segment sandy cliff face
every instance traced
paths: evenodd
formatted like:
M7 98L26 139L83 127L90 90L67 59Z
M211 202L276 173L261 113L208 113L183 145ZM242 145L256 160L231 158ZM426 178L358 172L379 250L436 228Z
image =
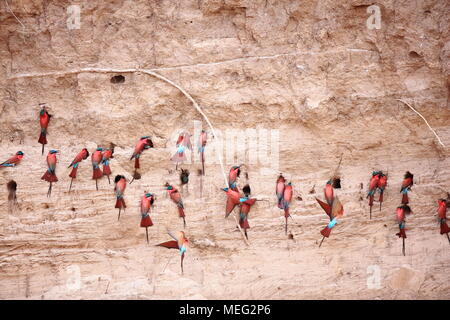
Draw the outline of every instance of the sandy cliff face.
M8 214L6 187L0 194L0 298L118 298L173 299L196 298L216 299L381 298L450 298L449 273L450 252L448 240L439 234L436 216L436 200L450 191L450 111L448 101L450 82L449 4L444 1L177 1L55 1L23 0L0 3L0 153L4 159L18 150L25 152L25 159L17 168L0 169L0 185L14 178L18 184L19 209ZM196 171L201 167L197 160L183 166L191 170L189 193L184 192L187 220L186 232L191 241L185 262L185 274L180 275L177 252L152 246L168 239L164 228L182 229L174 207L161 188L166 181L178 184L178 177L169 159L174 150L176 135L182 128L192 131L208 127L187 97L174 86L142 72L87 72L85 68L151 70L178 84L196 100L221 136L208 143L206 177L201 180ZM126 188L127 209L118 223L112 186L103 178L96 192L89 160L82 163L71 193L67 191L70 180L67 166L80 149L117 144L115 156L111 163L113 173L131 177L133 163L128 161L138 137L151 134L156 148L145 152L141 160L142 178ZM253 194L262 200L250 212L250 246L246 247L231 217L224 221L223 177L214 150L224 150L225 167L244 162ZM336 191L345 205L345 215L319 250L320 232L328 220L315 201L343 155L339 173L343 187ZM50 200L46 198L47 183L40 179L46 167L39 143L38 105L46 101L52 117L46 149L59 149L58 180ZM408 237L405 258L402 254L393 214L400 201L399 187L405 170L413 171L416 183L411 194L412 215L407 218ZM295 241L286 238L281 210L276 208L274 189L276 176L280 171L293 181L296 199L292 202L290 228ZM371 171L377 169L389 172L389 184L381 212L376 208L370 222L365 196ZM150 245L145 244L145 232L139 225L138 202L145 189L158 194L152 215L155 225L149 229ZM381 29L368 29L369 7L375 3L381 10ZM67 6L77 4L80 8L80 27L69 29ZM418 115L396 99L403 99L424 116L443 142L443 147ZM111 77L120 74L126 78L123 83L111 83ZM234 146L241 151L235 160L231 157ZM242 188L246 181L244 174L239 183ZM234 133L238 142L230 141Z

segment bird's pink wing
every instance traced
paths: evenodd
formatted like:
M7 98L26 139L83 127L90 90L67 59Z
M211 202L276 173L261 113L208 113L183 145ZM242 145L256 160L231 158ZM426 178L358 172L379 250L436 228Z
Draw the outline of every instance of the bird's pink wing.
M329 217L331 213L331 207L326 203L322 201L317 198L316 199L317 201L322 208L326 213Z
M164 242L157 245L157 246L161 246L167 248L172 248L179 249L178 244L178 242L174 240L172 240L170 241Z

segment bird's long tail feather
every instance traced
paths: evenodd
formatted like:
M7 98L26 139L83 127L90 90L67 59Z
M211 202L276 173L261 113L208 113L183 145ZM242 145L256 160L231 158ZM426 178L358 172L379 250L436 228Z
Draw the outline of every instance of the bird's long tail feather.
M71 178L71 180L69 188L69 193L71 190L71 189L73 181L74 178Z
M319 245L319 249L320 248L325 238L325 237L324 235Z
M74 166L71 171L69 175L69 177L74 178L76 178L77 174L78 165L77 167Z

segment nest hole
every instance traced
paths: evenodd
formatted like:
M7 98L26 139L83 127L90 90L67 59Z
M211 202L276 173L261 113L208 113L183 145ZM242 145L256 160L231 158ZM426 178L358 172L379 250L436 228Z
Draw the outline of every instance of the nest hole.
M410 51L409 53L409 57L414 59L421 58L421 54L420 56L416 51Z
M342 188L341 187L341 180L338 176L337 178L334 178L333 181L333 188L338 189Z
M115 75L117 76L113 76L110 80L110 82L114 84L123 83L125 82L125 77L122 75Z

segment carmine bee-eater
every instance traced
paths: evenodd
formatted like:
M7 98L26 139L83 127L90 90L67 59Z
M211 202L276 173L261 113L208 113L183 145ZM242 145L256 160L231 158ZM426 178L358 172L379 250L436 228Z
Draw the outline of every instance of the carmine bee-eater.
M87 149L85 148L83 148L76 156L69 166L68 167L68 168L72 167L72 169L69 175L70 178L71 176L71 180L69 188L69 193L71 190L73 179L76 179L77 174L77 170L81 161L87 159L89 156L90 155Z
M237 166L234 166L230 169L228 178L229 186L230 189L237 191L237 179L240 175L241 171L240 169L241 165Z
M145 192L141 200L141 208L140 206L141 214L141 220L140 227L145 227L146 229L146 235L147 243L149 243L148 234L148 227L153 226L153 223L149 215L151 206L154 202L154 195L150 193L146 192Z
M405 241L406 237L405 228L405 217L406 215L411 213L412 212L410 208L407 204L404 204L396 208L396 219L399 226L399 231L396 235L400 238L402 238L403 242L402 250L404 257L405 255Z
M96 190L98 190L98 179L99 179L103 176L103 172L100 168L100 164L102 160L102 153L104 149L100 147L98 147L92 154L91 158L92 162L93 170L93 174L92 179L94 179L96 184Z
M24 156L24 154L22 151L18 151L15 155L11 157L7 160L0 164L0 168L3 167L14 167L20 163Z
M122 175L117 175L115 178L115 187L114 189L116 197L116 201L115 208L119 209L118 217L118 221L120 218L120 214L122 209L125 210L126 206L124 199L124 194L126 187L127 183L126 178Z
M172 156L171 161L176 163L176 171L179 163L183 163L186 159L185 150L187 149L192 150L192 146L190 140L190 134L187 132L182 132L179 136L176 143L176 147L177 149L174 155Z
M202 130L199 136L199 143L198 152L200 153L200 157L202 164L202 175L205 175L205 165L204 167L205 161L205 147L207 143L207 132L204 130Z
M276 194L278 202L278 208L283 209L283 205L282 200L283 202L283 198L285 187L285 178L280 174L276 182Z
M402 193L402 204L408 204L409 202L408 195L408 191L412 189L411 188L413 185L413 174L408 171L407 171L404 176L404 180L403 180L401 188L400 193Z
M243 187L244 197L240 198L240 203L241 203L240 207L239 222L240 227L244 230L245 236L248 239L247 231L250 227L248 221L248 215L251 208L256 202L256 198L250 198L251 190L249 185L247 185Z
M331 208L331 206L333 202L334 196L334 192L332 183L332 179L328 180L324 189L324 195L327 203Z
M48 127L50 119L52 116L47 112L45 104L39 104L43 106L42 107L39 114L41 130L40 135L38 142L42 144L42 156L44 152L44 145L48 143L46 137L48 133Z
M183 223L185 229L186 226L185 216L184 209L184 205L181 196L180 192L174 187L168 183L167 184L166 182L165 187L169 195L171 200L177 205L179 216L181 218L183 218Z
M186 234L182 231L175 233L168 231L168 233L174 240L169 241L158 244L157 246L160 246L171 249L171 248L178 249L179 249L180 254L181 258L181 268L182 274L184 273L183 266L183 262L184 258L188 245L189 242L185 235Z
M283 195L282 205L284 210L285 222L285 232L287 235L288 218L291 217L289 213L289 209L290 203L292 199L293 195L293 188L291 182L289 182L285 187Z
M47 197L51 197L52 183L56 181L57 183L58 179L55 173L57 160L56 156L56 152L57 154L59 152L55 150L50 150L47 156L47 162L48 168L47 170L41 178L41 179L46 181L50 183L47 195Z
M377 189L379 181L379 176L380 172L378 171L373 171L372 174L372 176L370 180L368 194L367 193L367 198L369 198L370 218L371 220L373 202L374 202L375 193Z
M380 205L380 212L382 207L384 191L387 185L387 175L386 175L381 172L380 172L378 184L378 187L380 191L379 199Z
M130 183L131 184L135 179L138 180L142 177L140 175L137 171L137 169L140 169L140 157L143 151L154 147L153 143L150 137L151 136L142 136L136 145L133 153L130 159L130 161L135 158L134 171L133 177Z
M107 176L109 184L110 184L110 179L111 171L109 162L112 157L113 159L114 148L110 148L103 151L102 156L103 174Z
M331 200L331 206L328 202L324 202L316 198L316 200L328 216L330 220L328 224L321 232L323 237L319 245L319 249L320 248L325 238L327 238L330 236L331 230L336 224L338 219L344 215L344 210L343 206L338 197L333 195L333 191L331 191L332 197L331 198L328 196ZM325 187L325 195L327 198L327 189ZM328 181L326 186L328 186L330 181ZM330 191L328 191L329 196L330 195Z
M450 229L447 223L447 219L446 215L447 211L447 203L446 199L439 199L438 202L438 217L440 225L440 234L446 234L449 241L450 243L450 237L449 235Z
M222 190L226 192L227 198L226 206L225 211L225 218L227 218L237 205L240 204L241 200L239 192L237 190L233 190L229 188L223 188Z

